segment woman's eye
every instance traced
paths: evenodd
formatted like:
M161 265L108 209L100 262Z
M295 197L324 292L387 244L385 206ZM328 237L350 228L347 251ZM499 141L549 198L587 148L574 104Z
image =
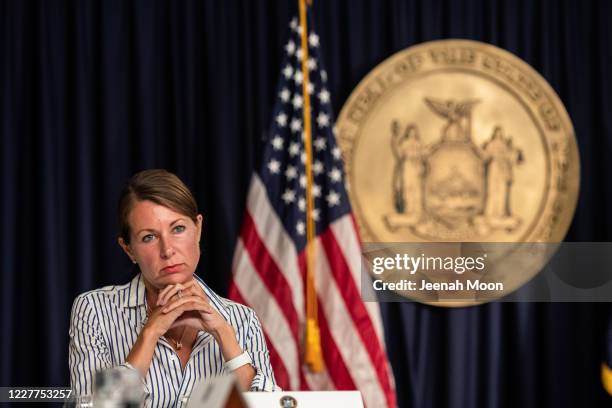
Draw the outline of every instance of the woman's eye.
M176 233L180 233L184 231L185 231L186 227L182 225L177 225L174 229L174 230Z
M142 240L144 242L150 242L154 237L154 235L152 234L148 234L144 236L143 235Z

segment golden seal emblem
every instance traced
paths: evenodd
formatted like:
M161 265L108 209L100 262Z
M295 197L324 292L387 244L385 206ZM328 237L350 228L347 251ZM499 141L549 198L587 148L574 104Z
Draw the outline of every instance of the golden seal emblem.
M517 242L559 242L564 238L574 213L579 185L579 158L572 123L560 99L546 81L528 64L509 52L488 44L466 40L442 40L420 44L396 53L373 69L356 87L342 109L337 122L338 140L343 153L350 197L363 242ZM525 274L521 282L538 272L539 268Z

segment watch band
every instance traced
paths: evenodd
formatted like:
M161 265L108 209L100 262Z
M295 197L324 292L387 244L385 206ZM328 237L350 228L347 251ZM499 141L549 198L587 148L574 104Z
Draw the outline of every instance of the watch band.
M243 352L242 354L226 362L225 361L225 366L229 371L233 371L247 364L252 364L252 360L247 352Z

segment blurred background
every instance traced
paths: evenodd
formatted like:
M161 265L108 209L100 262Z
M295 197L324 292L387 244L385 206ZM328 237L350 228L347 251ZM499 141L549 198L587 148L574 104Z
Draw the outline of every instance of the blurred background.
M193 189L204 217L203 255L198 272L219 294L227 294L234 246L241 224L248 184L269 124L289 21L297 12L297 1L122 1L0 1L0 214L0 291L0 386L69 386L67 359L69 314L75 295L102 285L127 283L133 272L116 242L116 203L121 186L137 170L161 167L177 173ZM534 67L556 90L573 120L581 158L581 188L577 210L566 240L571 241L609 241L612 237L612 81L610 77L612 50L612 5L605 1L388 0L314 0L313 8L334 109L337 114L352 90L373 67L395 52L421 42L444 38L467 38L490 43L510 51ZM495 304L450 310L410 303L382 304L388 353L393 368L400 407L605 407L611 403L598 378L607 340L608 304Z

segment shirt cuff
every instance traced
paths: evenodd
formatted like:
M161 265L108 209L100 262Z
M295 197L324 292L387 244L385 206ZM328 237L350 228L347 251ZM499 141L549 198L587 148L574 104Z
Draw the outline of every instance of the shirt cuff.
M224 363L225 367L228 371L234 371L239 368L249 363L252 367L254 365L250 356L247 352L243 352L243 353L236 357Z
M262 372L259 368L253 366L256 371L256 373L251 383L249 391L256 391L269 392L282 391L282 389L271 379L264 374Z

